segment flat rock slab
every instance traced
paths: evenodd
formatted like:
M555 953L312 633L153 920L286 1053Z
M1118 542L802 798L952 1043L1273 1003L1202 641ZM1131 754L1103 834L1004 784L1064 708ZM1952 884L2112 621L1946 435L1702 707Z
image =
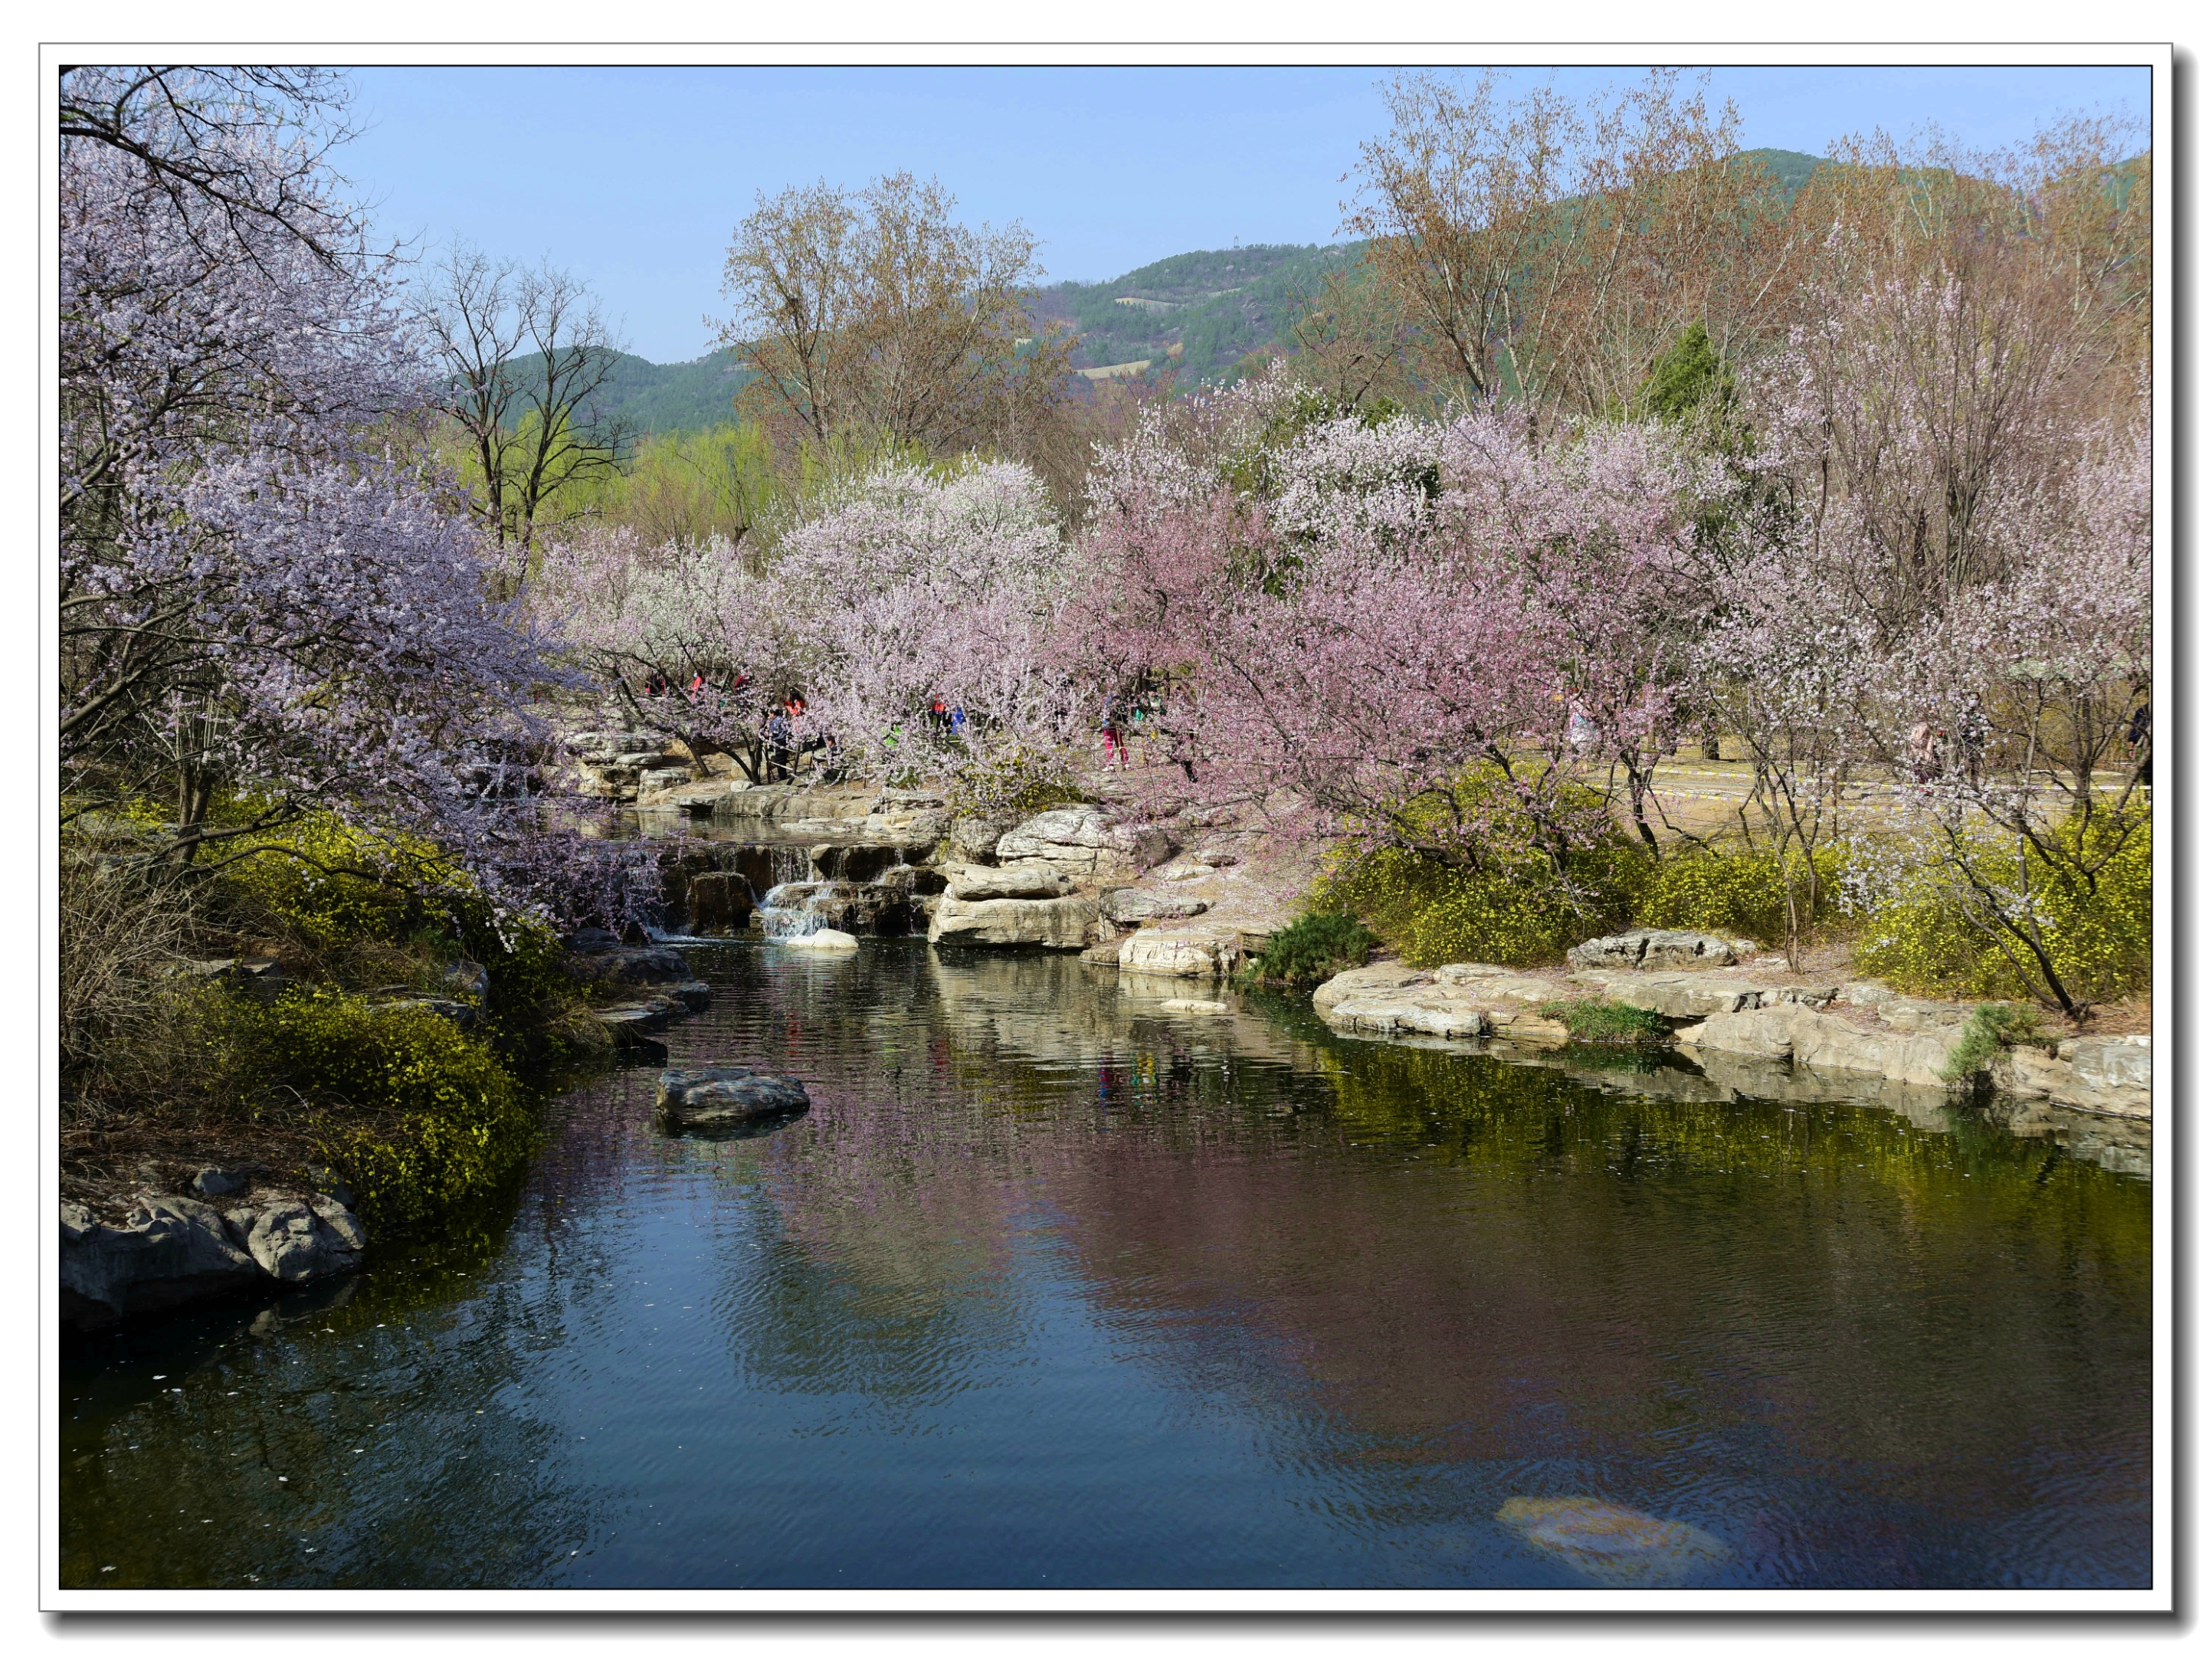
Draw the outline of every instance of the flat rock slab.
M931 943L948 946L1033 946L1079 952L1092 944L1097 922L1097 906L1090 897L1073 895L1040 900L999 898L969 902L947 894L937 899L927 936Z
M1698 970L1733 965L1751 959L1761 951L1756 942L1680 930L1643 928L1589 940L1568 951L1569 965L1583 969L1650 970Z
M957 865L945 869L944 894L959 902L978 902L1005 899L1024 900L1048 900L1069 894L1074 888L1073 880L1057 868L1039 865L995 867Z
M1451 964L1431 971L1385 961L1340 973L1316 989L1312 1001L1318 1013L1334 1028L1369 1034L1421 1036L1461 1040L1499 1038L1542 1045L1563 1044L1571 1037L1565 1025L1540 1014L1536 1007L1563 997L1556 982L1521 975L1502 966Z
M1942 1087L1947 1084L1940 1074L1964 1028L1964 1012L1949 1027L1917 1031L1884 1026L1870 1029L1805 1002L1765 1006L1711 1017L1679 1031L1676 1040L1686 1048L1793 1062L1810 1068L1862 1073L1912 1086Z
M1176 998L1158 1002L1158 1009L1169 1013L1212 1015L1226 1013L1231 1009L1226 1002L1212 1000Z
M811 1104L803 1085L796 1080L758 1074L746 1068L732 1066L688 1071L667 1070L659 1076L656 1089L656 1112L667 1123L678 1126L739 1123L803 1112Z
M1118 925L1136 925L1167 920L1192 918L1206 912L1212 905L1208 900L1184 894L1121 887L1103 893L1100 902L1102 916Z
M1597 990L1606 997L1676 1021L1690 1021L1787 1004L1823 1005L1834 999L1838 991L1834 985L1765 983L1722 970L1657 971L1620 970L1583 970L1570 973L1567 982L1577 987Z
M689 981L692 977L690 967L677 949L661 946L576 949L573 945L565 965L572 977L583 982L646 984Z

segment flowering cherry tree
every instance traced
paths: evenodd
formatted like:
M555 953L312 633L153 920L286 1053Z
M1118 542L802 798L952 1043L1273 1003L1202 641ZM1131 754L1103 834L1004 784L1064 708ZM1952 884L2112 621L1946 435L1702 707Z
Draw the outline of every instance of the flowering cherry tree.
M945 475L894 460L869 472L827 510L787 533L771 568L789 658L806 691L799 732L836 739L847 768L877 776L925 766L951 770L1007 746L1050 748L1071 735L1075 704L1070 676L1047 649L1068 585L1069 557L1042 483L1022 465L971 461Z
M169 873L260 849L266 830L325 810L398 843L425 837L455 855L503 909L544 910L549 870L595 855L571 833L548 830L538 758L546 735L532 697L569 680L527 617L489 598L475 535L438 509L433 481L391 458L386 438L419 405L422 380L391 254L377 250L321 158L328 87L318 79L80 69L65 74L61 191L61 761L72 812L149 794L174 799L176 825L155 861ZM220 793L238 808L213 813Z
M1279 453L1273 498L1239 499L1224 485L1200 508L1127 487L1094 512L1086 557L1095 578L1067 632L1098 680L1171 684L1161 739L1172 763L1147 779L1158 793L1293 800L1308 825L1473 863L1534 843L1559 866L1605 830L1604 811L1576 782L1622 752L1643 752L1663 735L1682 659L1665 628L1692 574L1690 518L1701 492L1717 485L1655 429L1597 427L1540 452L1529 449L1524 426L1486 411L1438 428L1343 419L1310 426ZM1465 780L1480 765L1503 787L1470 793Z

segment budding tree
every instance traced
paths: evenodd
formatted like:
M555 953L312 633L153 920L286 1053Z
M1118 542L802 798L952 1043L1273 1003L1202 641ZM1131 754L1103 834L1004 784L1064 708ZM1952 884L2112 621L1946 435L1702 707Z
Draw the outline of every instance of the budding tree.
M722 289L737 307L720 335L759 375L744 393L764 411L782 415L817 442L855 431L948 455L1003 436L1060 395L1074 339L1042 336L1026 307L1037 274L1036 239L1019 224L973 228L954 219L955 199L939 183L897 172L852 193L820 183L765 197L735 230Z

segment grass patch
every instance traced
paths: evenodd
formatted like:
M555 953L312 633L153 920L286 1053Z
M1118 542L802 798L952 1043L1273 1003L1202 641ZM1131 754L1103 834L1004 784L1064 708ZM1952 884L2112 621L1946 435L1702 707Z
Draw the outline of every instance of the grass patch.
M1589 1044L1623 1046L1647 1046L1666 1043L1671 1032L1667 1022L1653 1012L1601 999L1546 1002L1538 1008L1542 1015L1566 1025L1573 1040Z

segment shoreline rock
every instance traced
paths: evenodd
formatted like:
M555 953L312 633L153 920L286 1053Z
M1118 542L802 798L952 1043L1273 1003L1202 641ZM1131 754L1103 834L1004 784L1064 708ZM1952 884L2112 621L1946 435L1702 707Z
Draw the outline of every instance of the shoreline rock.
M1745 1062L1864 1080L1957 1098L1969 1089L1942 1077L1972 1010L1969 1006L1914 999L1875 983L1850 980L1830 983L1765 981L1724 970L1652 971L1621 969L1570 970L1562 980L1480 964L1451 964L1430 971L1386 960L1340 973L1313 990L1314 1008L1333 1028L1368 1035L1565 1044L1568 1031L1535 1008L1583 989L1654 1013L1676 1025L1674 1042L1685 1057L1718 1076L1737 1074ZM1990 1089L2012 1098L2142 1123L2152 1118L2152 1038L2136 1035L2062 1039L2051 1052L2021 1045L2001 1053L1986 1072Z
M65 1329L94 1332L132 1317L186 1308L239 1293L282 1288L328 1279L358 1267L368 1239L365 1227L347 1207L326 1194L300 1196L272 1190L262 1202L222 1211L193 1197L143 1190L121 1223L108 1223L76 1202L61 1203L61 1318Z
M1091 898L1073 894L1043 899L994 898L967 902L948 893L938 899L927 935L929 943L939 946L1012 947L1038 946L1058 951L1081 951L1091 945L1097 923L1097 906Z

